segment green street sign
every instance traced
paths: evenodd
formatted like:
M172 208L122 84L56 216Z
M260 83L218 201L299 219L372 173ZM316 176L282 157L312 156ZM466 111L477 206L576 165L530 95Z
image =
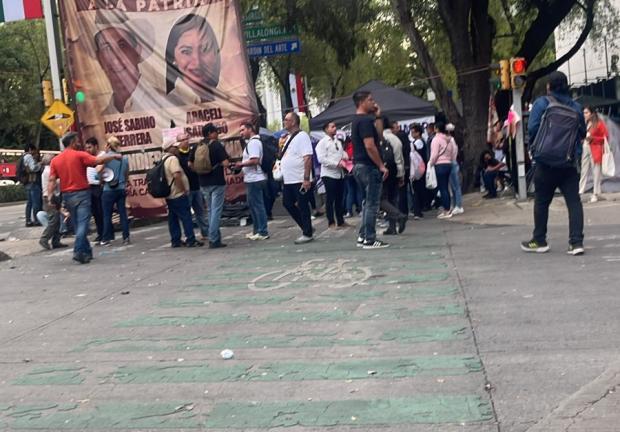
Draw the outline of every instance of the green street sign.
M243 18L243 23L252 23L261 22L263 19L262 13L257 9L251 9Z
M288 37L296 35L296 29L283 26L273 25L275 26L262 26L248 27L244 29L245 41L271 40Z

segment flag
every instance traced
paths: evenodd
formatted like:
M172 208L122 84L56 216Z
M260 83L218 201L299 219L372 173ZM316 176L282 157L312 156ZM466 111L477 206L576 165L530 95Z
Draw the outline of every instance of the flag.
M43 12L41 0L0 0L0 22L5 22L22 20L27 19L37 19L43 17Z

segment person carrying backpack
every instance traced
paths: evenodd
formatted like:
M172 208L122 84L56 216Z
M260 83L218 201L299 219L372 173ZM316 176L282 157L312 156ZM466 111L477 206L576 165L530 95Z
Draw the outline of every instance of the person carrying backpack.
M19 180L24 186L27 192L28 199L25 211L26 220L25 227L40 226L40 224L37 220L36 215L42 208L42 192L40 180L40 176L42 169L40 162L40 156L38 148L32 144L27 144L23 155L18 162L17 171L17 176Z
M246 238L257 241L269 239L267 214L264 202L264 192L267 187L267 177L266 170L270 168L274 163L268 161L265 163L265 156L264 147L254 124L247 122L240 127L240 134L243 140L247 143L243 151L242 161L233 165L235 169L240 168L243 170L247 201L250 212L253 225L253 232L247 234Z
M577 170L577 162L581 153L581 143L586 135L586 125L581 106L570 98L567 76L558 71L550 74L547 86L547 96L540 97L534 102L530 115L528 126L529 139L532 156L536 164L534 178L535 188L534 221L535 226L531 240L522 242L521 247L525 252L544 253L550 250L547 240L547 228L549 208L554 196L555 190L559 188L565 199L569 215L569 255L580 255L584 254L583 241L583 209L579 194L579 174Z

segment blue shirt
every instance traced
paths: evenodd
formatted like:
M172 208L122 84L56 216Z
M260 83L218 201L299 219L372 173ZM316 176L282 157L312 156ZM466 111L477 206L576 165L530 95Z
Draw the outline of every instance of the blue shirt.
M550 102L548 97L544 96L536 99L531 109L528 124L528 134L530 146L533 143L541 124L543 115ZM582 142L586 135L587 130L582 108L580 104L576 102L567 94L552 92L552 96L559 102L570 107L579 113L580 119L580 124L577 137L576 156L579 157L582 152Z
M128 160L127 156L123 156L121 160L114 159L106 163L104 167L111 169L114 173L114 178L118 178L119 182L118 186L115 188L111 188L108 183L109 182L104 182L103 191L108 191L125 190L126 186L127 179L128 165ZM119 153L113 152L109 152L105 155L113 155Z

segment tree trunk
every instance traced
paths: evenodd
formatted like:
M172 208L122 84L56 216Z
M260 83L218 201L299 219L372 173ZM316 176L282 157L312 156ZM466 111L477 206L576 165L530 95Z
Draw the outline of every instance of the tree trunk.
M263 127L267 127L267 112L257 91L256 84L260 70L260 59L250 58L250 65L253 83L253 87L258 106L259 114L259 126Z

